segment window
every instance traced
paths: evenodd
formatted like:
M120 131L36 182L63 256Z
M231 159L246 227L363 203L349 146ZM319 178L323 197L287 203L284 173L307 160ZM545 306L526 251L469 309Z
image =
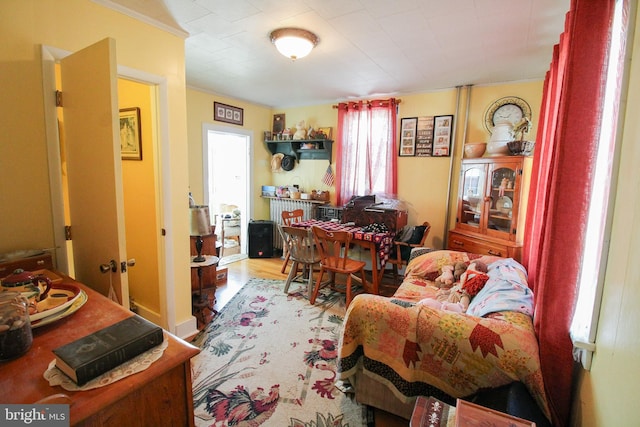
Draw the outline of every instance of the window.
M612 171L615 160L616 144L615 145L620 88L622 80L622 67L625 50L626 24L623 20L623 0L618 0L616 4L612 33L602 122L593 181L591 202L589 208L585 244L579 282L578 297L570 329L570 333L574 348L574 358L582 363L585 369L590 370L592 353L595 349L595 341L609 241L605 239L609 234L611 213L609 207L613 205L611 198L616 183L612 179Z
M338 204L344 204L353 196L374 194L383 195L395 195L397 189L396 130L397 102L393 99L388 100L351 103L343 103L339 105L337 160L338 158L337 189Z

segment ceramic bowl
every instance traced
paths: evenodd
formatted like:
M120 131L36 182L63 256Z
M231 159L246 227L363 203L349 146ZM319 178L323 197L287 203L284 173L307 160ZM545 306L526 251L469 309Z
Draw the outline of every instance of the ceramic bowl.
M482 156L485 152L487 144L486 142L472 142L464 144L464 153L466 158L478 158Z

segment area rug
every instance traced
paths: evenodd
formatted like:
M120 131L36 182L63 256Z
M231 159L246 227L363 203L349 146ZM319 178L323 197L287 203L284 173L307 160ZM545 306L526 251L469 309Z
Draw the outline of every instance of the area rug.
M233 255L224 256L221 258L218 264L219 267L231 264L232 263L248 258L248 254L231 254Z
M201 353L192 359L192 371L195 419L197 426L233 426L352 427L373 426L373 412L355 401L352 394L344 393L335 386L337 346L340 331L345 312L344 295L325 290L312 307L304 295L306 284L292 282L289 295L284 293L284 280L251 279L225 306L208 326L194 338L193 343L201 348Z

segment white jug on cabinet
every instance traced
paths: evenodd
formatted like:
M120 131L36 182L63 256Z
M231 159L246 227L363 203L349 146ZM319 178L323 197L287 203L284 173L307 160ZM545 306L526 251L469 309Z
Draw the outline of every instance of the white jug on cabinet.
M509 151L507 143L514 139L513 132L513 125L509 122L501 122L503 123L498 123L494 126L492 134L486 148L486 153L490 156L498 156L509 155Z

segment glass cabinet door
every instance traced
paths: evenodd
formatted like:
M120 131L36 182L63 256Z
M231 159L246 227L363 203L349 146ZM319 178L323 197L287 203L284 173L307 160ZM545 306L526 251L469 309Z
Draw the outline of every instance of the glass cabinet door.
M515 203L517 202L514 189L516 188L517 170L511 165L496 165L490 170L489 189L490 204L487 222L487 234L493 234L497 237L508 239L510 234L516 230L513 224Z
M468 165L464 167L462 175L462 193L460 198L459 215L458 214L459 221L458 226L467 227L478 230L482 225L482 218L484 201L486 177L486 170L485 165Z

